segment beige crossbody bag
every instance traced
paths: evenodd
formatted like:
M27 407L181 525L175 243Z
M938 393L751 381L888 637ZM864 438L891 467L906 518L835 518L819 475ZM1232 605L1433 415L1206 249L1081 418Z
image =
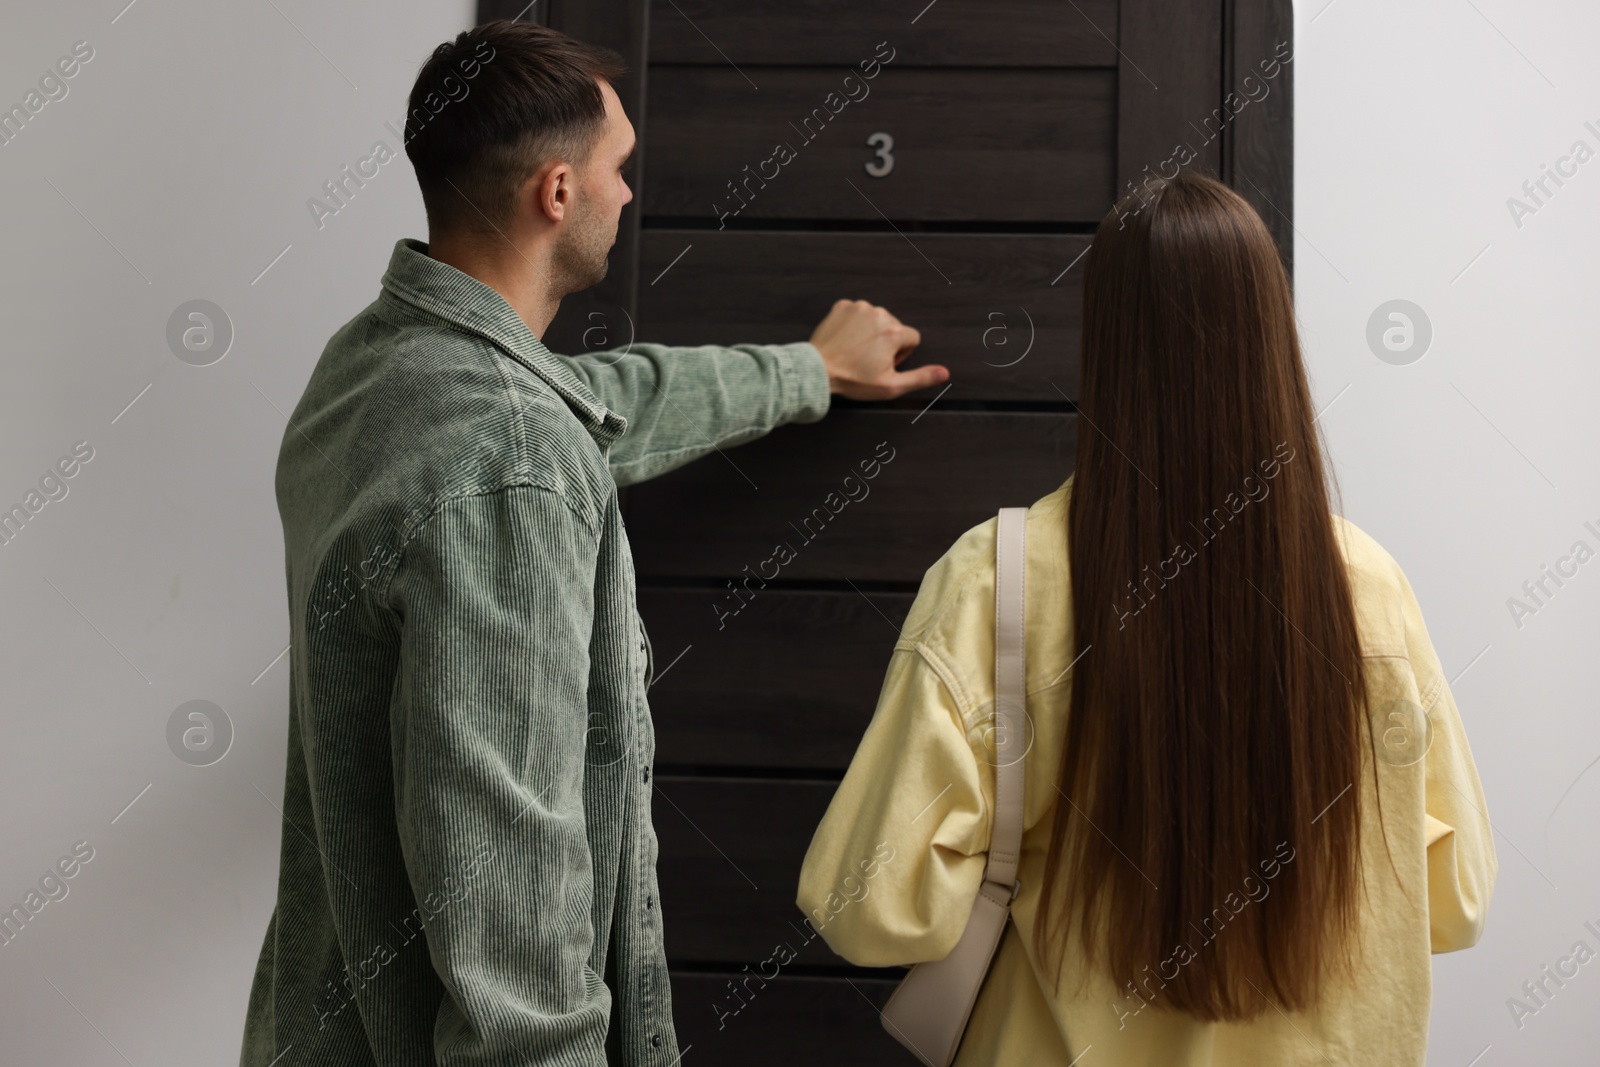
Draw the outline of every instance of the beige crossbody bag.
M995 811L984 879L961 939L946 958L914 965L882 1010L885 1029L928 1067L946 1067L953 1062L978 994L1005 929L1011 905L1021 884L1016 879L1023 824L1025 725L1024 615L1026 508L1002 508L998 514L996 549L996 677L993 716L995 743Z

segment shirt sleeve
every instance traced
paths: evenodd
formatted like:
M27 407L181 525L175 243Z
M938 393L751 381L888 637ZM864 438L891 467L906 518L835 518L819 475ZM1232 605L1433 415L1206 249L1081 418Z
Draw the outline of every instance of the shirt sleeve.
M990 834L989 794L993 787L993 766L978 758L965 723L972 722L920 647L902 641L893 653L875 713L852 762L812 840L801 871L797 903L830 947L845 959L860 966L892 966L943 958L954 948L966 926L983 877Z
M1425 828L1431 949L1436 954L1474 946L1482 933L1498 869L1497 858L1485 798L1460 715L1425 626L1419 604L1408 580L1401 572L1402 610L1408 654L1418 685L1429 732L1425 764Z
M797 344L678 347L635 343L626 348L568 357L571 367L605 405L628 419L627 432L610 446L609 461L614 479L620 486L642 481L679 467L715 449L742 444L786 423L820 421L830 408L830 391L826 369L816 348L806 341Z
M597 538L555 490L521 486L447 501L408 544L390 590L402 624L400 662L391 711L395 812L406 869L416 900L459 883L470 870L470 889L437 914L425 928L429 956L444 990L435 1027L437 1062L443 1067L549 1063L604 1065L609 998L601 977L590 967L592 875L582 792Z

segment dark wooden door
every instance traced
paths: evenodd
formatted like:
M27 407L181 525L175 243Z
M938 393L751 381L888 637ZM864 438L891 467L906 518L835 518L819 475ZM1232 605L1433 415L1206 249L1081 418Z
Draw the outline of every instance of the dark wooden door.
M902 972L860 970L831 954L794 904L799 862L871 715L890 650L923 572L961 532L1007 505L1026 505L1064 482L1073 463L1082 260L1095 228L1117 197L1145 178L1184 165L1225 179L1262 212L1288 261L1291 228L1291 9L1287 0L918 0L898 4L837 0L544 0L519 13L623 52L634 71L617 88L642 141L609 279L566 303L547 340L559 352L645 341L691 343L802 341L839 296L879 302L922 331L924 357L952 368L949 387L881 405L839 401L821 425L793 427L626 491L625 507L658 674L650 694L658 732L655 817L676 1019L688 1063L852 1064L913 1063L883 1032L876 1012ZM483 1L481 19L518 15L521 5ZM770 978L781 945L795 956Z

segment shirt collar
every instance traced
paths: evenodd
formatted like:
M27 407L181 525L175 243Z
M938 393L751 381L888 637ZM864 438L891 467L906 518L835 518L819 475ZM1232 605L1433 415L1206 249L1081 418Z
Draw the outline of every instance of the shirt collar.
M597 441L611 442L626 430L626 418L607 408L582 379L532 333L523 319L494 288L456 268L428 256L426 243L409 237L397 241L381 285L395 297L484 338L544 380L564 400Z

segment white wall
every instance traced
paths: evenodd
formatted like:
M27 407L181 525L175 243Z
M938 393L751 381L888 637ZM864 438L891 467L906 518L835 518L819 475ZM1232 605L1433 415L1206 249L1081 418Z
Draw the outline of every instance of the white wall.
M0 391L0 506L20 501L50 465L84 439L95 454L0 557L0 670L9 743L0 759L0 905L18 902L57 859L85 840L95 854L0 957L0 1064L224 1064L236 1057L245 996L275 887L286 695L284 581L271 475L284 422L328 334L371 299L395 238L424 232L409 164L397 159L319 230L305 204L330 177L393 135L414 70L429 48L471 22L471 0L325 5L303 0L215 4L192 0L99 1L7 12L0 40L0 104L16 100L79 39L93 45L93 57L0 155L0 284L7 328ZM1297 285L1308 353L1350 516L1392 550L1413 581L1465 716L1497 829L1502 875L1484 943L1438 961L1431 1064L1501 1064L1594 1062L1600 1042L1600 962L1585 968L1519 1031L1505 1003L1581 938L1600 951L1600 863L1593 834L1600 807L1600 729L1589 691L1600 606L1600 561L1585 567L1519 628L1505 602L1581 537L1600 551L1600 478L1590 437L1596 380L1588 305L1600 232L1600 160L1588 164L1518 228L1504 202L1580 138L1600 151L1600 73L1591 59L1600 13L1576 0L1529 9L1501 0L1316 0L1297 14ZM173 309L195 298L222 306L236 333L225 359L200 368L175 359L164 334ZM1372 310L1397 297L1422 306L1435 328L1430 351L1409 366L1381 363L1364 339ZM178 705L201 698L223 708L235 733L225 761L187 766L168 749L166 725Z
M1593 59L1600 9L1579 2L1517 4L1502 0L1309 0L1296 6L1296 262L1299 311L1319 405L1332 403L1321 420L1336 458L1348 516L1383 543L1407 570L1466 723L1495 828L1500 874L1485 937L1470 951L1436 958L1430 1065L1464 1067L1489 1046L1480 1065L1591 1064L1600 1059L1600 960L1586 966L1518 1029L1506 1002L1581 940L1600 953L1600 888L1600 768L1579 777L1600 752L1600 717L1594 715L1596 646L1600 633L1600 560L1583 567L1518 626L1506 602L1581 539L1599 552L1600 496L1594 410L1600 373L1595 356L1594 292L1600 231L1600 157L1585 164L1518 226L1505 202L1582 139L1600 153L1600 68ZM1375 308L1392 299L1410 299L1432 320L1434 340L1423 358L1403 367L1379 361L1366 344L1366 322Z
M319 230L305 202L381 139L401 149L385 121L400 122L414 73L433 46L472 24L472 0L410 0L329 4L306 0L136 0L7 5L0 34L0 103L15 103L75 41L88 40L95 55L0 153L0 295L5 312L0 387L0 505L10 507L76 442L87 439L95 455L0 554L0 702L9 739L0 758L0 904L9 909L80 839L94 855L0 956L0 1066L236 1063L251 972L274 898L286 738L287 661L268 669L288 641L281 537L271 485L284 424L328 335L374 297L395 238L425 235L420 199L404 157L389 164ZM168 315L189 299L210 299L230 317L236 335L225 359L201 368L178 361L165 341ZM176 707L199 698L221 706L236 732L227 759L208 767L186 766L167 749L166 723Z

